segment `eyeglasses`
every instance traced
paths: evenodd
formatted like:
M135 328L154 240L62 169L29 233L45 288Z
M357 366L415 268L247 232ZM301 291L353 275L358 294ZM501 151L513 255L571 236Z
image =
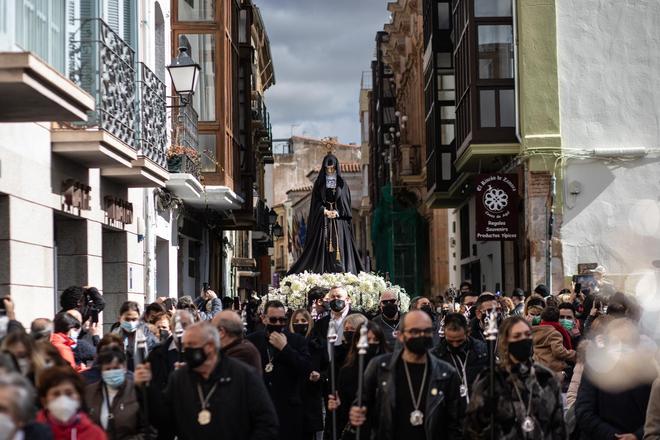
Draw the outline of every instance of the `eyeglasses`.
M275 324L279 323L282 324L286 324L287 320L287 318L285 317L268 317L268 322L271 324Z
M396 299L392 299L390 300L382 300L381 303L382 305L386 305L389 304L395 305L397 301Z
M409 334L414 337L427 336L433 336L434 331L432 327L430 328L421 329L417 328L413 328L405 330L404 332Z

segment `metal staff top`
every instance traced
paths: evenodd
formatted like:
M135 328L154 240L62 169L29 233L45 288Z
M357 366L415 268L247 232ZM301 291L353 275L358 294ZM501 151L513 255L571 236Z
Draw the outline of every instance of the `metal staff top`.
M369 348L368 337L367 335L368 331L366 325L362 325L361 329L360 330L360 336L356 347L359 349L358 352L359 355L366 355L367 351L368 346Z
M335 322L331 320L329 324L328 330L327 337L328 344L334 345L337 340L338 336Z
M496 341L498 333L497 318L497 313L495 309L491 309L487 314L487 319L486 328L483 333L486 340L491 341Z

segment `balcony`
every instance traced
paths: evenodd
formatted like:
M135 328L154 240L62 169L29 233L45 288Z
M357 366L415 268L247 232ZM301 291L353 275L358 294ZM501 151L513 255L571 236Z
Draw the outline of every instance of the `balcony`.
M135 52L106 23L99 19L83 20L78 31L72 34L70 41L69 78L94 97L95 109L87 113L87 121L59 125L52 136L52 151L91 168L101 168L101 175L131 187L163 187L169 176L165 167L165 147L167 143L165 112L165 86L145 65L135 62Z
M423 169L421 156L422 152L420 145L401 145L400 150L400 179L406 184L414 185L416 184L423 185L424 183L422 173Z
M173 146L168 153L167 165L170 173L170 179L167 183L167 189L178 196L183 200L189 202L199 200L204 190L201 182L201 163L197 150L189 147L181 146Z
M198 117L197 113L192 106L192 104L189 104L183 107L175 108L173 114L173 119L175 126L175 134L173 144L197 149L198 145Z
M0 56L0 94L3 98L3 104L0 108L0 122L72 121L85 121L87 117L87 112L94 110L94 100L91 96L52 67L30 52L2 52Z
M267 122L267 109L264 102L262 95L256 92L252 93L251 103L252 123L253 127L264 127Z

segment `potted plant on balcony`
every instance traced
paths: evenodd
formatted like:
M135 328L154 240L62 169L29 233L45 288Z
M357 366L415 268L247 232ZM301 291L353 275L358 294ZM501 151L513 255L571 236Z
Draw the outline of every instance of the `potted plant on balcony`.
M201 181L201 159L199 153L195 148L179 145L172 145L167 152L167 156L168 170L173 173L184 173L193 174L197 179Z

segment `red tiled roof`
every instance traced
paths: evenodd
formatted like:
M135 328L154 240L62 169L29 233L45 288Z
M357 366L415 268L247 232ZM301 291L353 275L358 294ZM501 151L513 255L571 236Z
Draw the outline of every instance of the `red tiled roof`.
M304 185L299 187L293 188L287 191L287 193L290 192L308 192L312 190L313 189L313 185L309 184L310 185Z

